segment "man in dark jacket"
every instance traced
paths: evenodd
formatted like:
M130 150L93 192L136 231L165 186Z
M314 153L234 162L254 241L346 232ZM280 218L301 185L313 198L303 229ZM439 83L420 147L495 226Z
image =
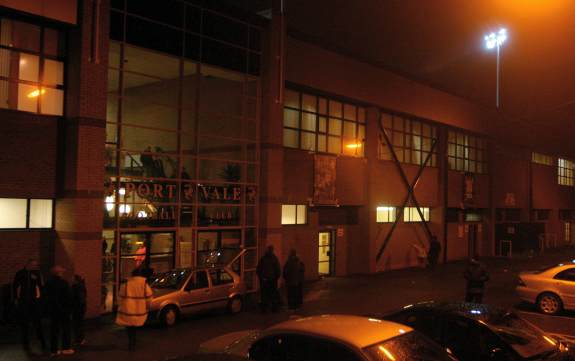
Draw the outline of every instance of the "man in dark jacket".
M478 261L477 257L472 257L464 273L464 277L467 283L466 286L466 294L465 301L475 303L482 303L482 301L484 290L484 285L489 279L489 275L482 264Z
M295 310L301 306L302 302L303 284L304 266L294 249L292 249L283 269L283 275L286 285L288 304L289 309Z
M43 290L43 282L41 274L38 269L38 262L34 259L30 259L24 268L18 271L15 275L13 283L13 291L18 320L21 327L21 340L23 348L29 353L30 347L29 331L31 324L35 330L43 350L47 348L42 328L41 319L42 318L40 301Z
M441 249L441 245L437 239L437 238L434 234L431 238L430 243L428 254L428 266L430 269L434 269L438 261Z
M74 334L74 340L76 344L84 344L85 340L84 327L84 320L86 311L87 289L86 291L85 280L79 275L74 275L74 281L71 288L72 294L72 319Z
M60 354L69 355L75 352L71 348L70 323L73 301L70 287L68 283L63 277L65 270L62 266L54 266L51 271L52 277L46 282L45 293L46 310L50 321L50 325L51 355L54 356ZM60 338L62 342L60 349Z
M280 276L281 270L280 264L278 259L274 253L274 249L272 245L268 245L266 252L260 259L257 266L257 274L260 282L261 302L261 306L262 312L266 312L271 305L272 312L278 311L279 305L279 297L277 289L277 284Z

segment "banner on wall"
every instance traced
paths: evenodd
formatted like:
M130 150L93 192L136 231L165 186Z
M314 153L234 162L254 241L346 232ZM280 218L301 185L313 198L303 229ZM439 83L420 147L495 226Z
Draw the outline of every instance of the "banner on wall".
M336 197L336 157L324 155L316 155L314 157L314 196L313 198L314 204L323 205L335 205L338 203Z

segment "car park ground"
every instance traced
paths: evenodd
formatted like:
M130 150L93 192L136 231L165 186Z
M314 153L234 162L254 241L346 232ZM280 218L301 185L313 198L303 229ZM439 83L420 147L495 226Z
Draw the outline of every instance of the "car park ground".
M390 311L411 303L428 300L442 300L459 301L463 299L465 285L462 275L466 262L455 262L437 266L435 270L411 269L392 271L379 274L329 278L309 283L306 287L304 307L296 314L302 316L329 313L371 314ZM185 319L169 330L153 324L142 329L138 336L137 352L131 353L127 351L127 337L123 329L114 325L112 317L105 317L87 322L87 344L80 347L76 355L58 357L69 360L168 360L179 356L193 354L201 342L225 333L239 330L261 328L297 316L285 310L274 314L260 314L254 302L250 303L245 311L235 316L219 313ZM545 316L536 312L534 307L521 303L515 293L518 272L525 270L535 269L548 264L575 259L575 248L564 248L547 251L543 254L530 257L517 257L512 259L496 258L483 259L492 279L488 282L484 301L489 304L516 308L524 318L547 332L575 339L575 312L565 312L558 316ZM16 361L32 359L41 360L45 357L27 357L20 349L18 343L18 330L15 326L3 325L0 329L0 361Z

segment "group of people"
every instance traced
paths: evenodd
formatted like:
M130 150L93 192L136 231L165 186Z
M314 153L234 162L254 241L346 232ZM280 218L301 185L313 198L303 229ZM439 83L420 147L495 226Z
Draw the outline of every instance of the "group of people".
M283 267L283 271L281 270L280 263L274 252L273 246L269 245L266 250L265 254L260 259L257 266L257 274L259 279L261 299L260 306L262 312L266 312L271 309L272 312L278 312L281 304L281 297L278 290L278 281L282 275L286 286L288 306L289 310L297 310L303 305L303 286L305 275L305 267L294 249L291 250L288 258Z
M49 351L52 356L63 354L75 354L72 345L72 329L75 344L79 345L84 343L84 319L86 311L86 303L87 293L84 279L80 275L75 275L72 285L64 278L65 268L58 265L53 266L50 271L50 276L45 283L39 268L38 260L30 259L24 267L15 274L13 285L14 302L17 319L21 328L21 343L26 352L31 352L30 329L34 330L44 353ZM43 319L49 320L50 340L49 348L44 335Z

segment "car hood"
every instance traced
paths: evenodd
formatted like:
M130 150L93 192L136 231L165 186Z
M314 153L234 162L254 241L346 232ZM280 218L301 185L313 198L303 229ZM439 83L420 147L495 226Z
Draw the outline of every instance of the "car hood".
M254 341L258 337L261 332L260 330L244 330L225 334L209 340L200 344L198 352L203 353L222 353L245 357L247 356L250 347Z

